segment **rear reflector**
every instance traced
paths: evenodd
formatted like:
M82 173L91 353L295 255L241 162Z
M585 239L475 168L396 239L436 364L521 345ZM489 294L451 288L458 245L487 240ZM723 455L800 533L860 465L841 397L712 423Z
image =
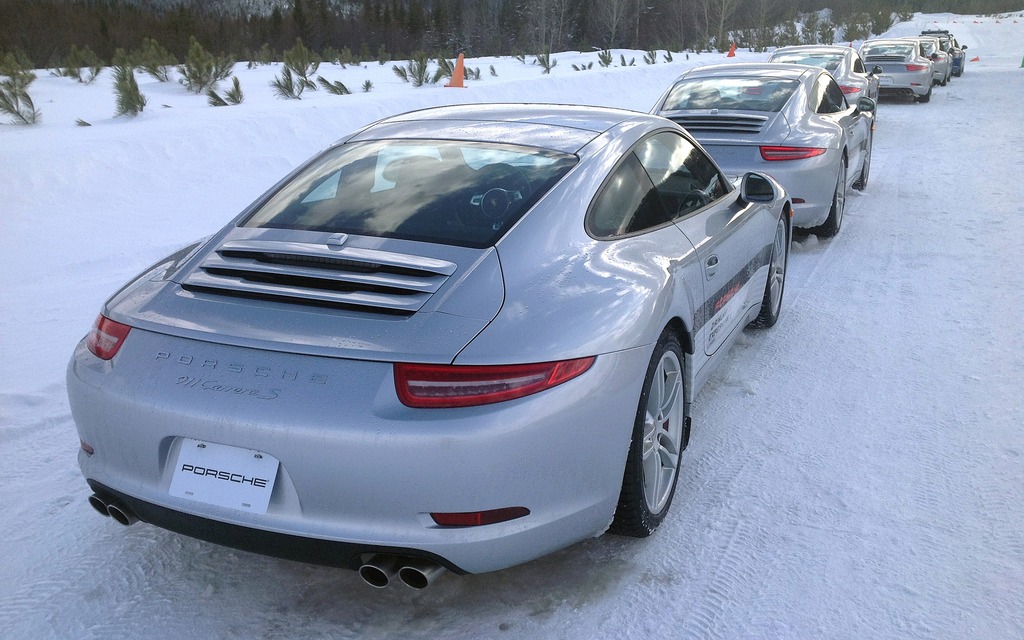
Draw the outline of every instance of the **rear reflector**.
M130 326L111 320L101 314L97 318L95 323L87 338L87 349L102 360L109 360L115 356L123 343L131 328Z
M767 161L782 161L804 159L819 156L826 152L826 148L797 147L781 146L761 146L760 151L762 158Z
M523 397L551 388L578 376L588 370L595 360L594 356L579 359L556 362L515 365L477 366L416 364L397 363L393 366L396 391L401 402L407 406L418 408L448 408L474 406L500 402Z
M913 64L907 64L906 67L907 71L912 72L919 72L928 69L927 65Z
M530 511L524 507L509 507L487 511L454 513L430 513L431 517L435 523L441 526L460 527L480 526L508 521L529 515Z
M80 446L83 451L91 457L94 453L94 448L83 440L80 439Z

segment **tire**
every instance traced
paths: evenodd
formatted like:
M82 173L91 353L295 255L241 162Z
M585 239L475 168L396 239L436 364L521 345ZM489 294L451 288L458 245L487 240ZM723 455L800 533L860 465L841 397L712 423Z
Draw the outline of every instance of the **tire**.
M790 245L788 230L784 216L777 223L775 238L769 263L769 271L759 315L750 323L750 327L767 329L775 325L781 312Z
M932 90L930 87L928 93L922 96L917 96L917 101L920 103L927 103L930 101L932 94Z
M660 337L647 370L635 420L618 503L613 521L609 529L612 533L643 538L654 532L669 510L678 478L681 454L687 440L687 430L683 381L683 354L678 338L667 329Z
M825 237L833 237L839 233L844 215L845 211L846 195L846 182L847 172L845 157L840 164L840 168L835 191L829 215L825 222L821 225L810 230L817 235Z
M857 180L852 186L852 188L858 191L862 191L866 188L870 176L871 160L871 156L873 148L873 131L869 135L869 140L864 160L862 164L860 174Z

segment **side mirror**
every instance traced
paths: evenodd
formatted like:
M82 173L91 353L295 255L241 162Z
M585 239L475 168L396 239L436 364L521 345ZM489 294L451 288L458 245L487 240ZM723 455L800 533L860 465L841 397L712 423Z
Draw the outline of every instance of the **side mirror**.
M740 187L740 198L746 202L772 202L779 196L771 180L764 175L754 172L748 172L743 176Z
M939 54L935 53L934 53L929 56L929 60L936 61L940 59Z
M857 109L861 112L868 112L872 113L876 111L877 103L873 99L866 97L861 97L857 103Z
M875 65L872 70L871 73L875 75L883 74L884 70L880 65Z
M965 45L961 45L960 48L961 50L965 51L969 48Z

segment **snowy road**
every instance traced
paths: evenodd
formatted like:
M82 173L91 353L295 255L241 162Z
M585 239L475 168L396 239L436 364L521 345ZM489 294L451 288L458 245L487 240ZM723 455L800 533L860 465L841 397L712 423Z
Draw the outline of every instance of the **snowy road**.
M52 158L22 156L32 175L0 147L0 187L22 184L29 192L0 205L0 303L0 339L18 358L0 369L0 509L0 638L571 638L1024 638L1024 337L1024 203L1017 193L1024 171L1024 68L1024 23L949 25L982 59L925 105L884 102L879 111L871 179L866 192L851 194L842 232L833 240L799 237L790 262L783 318L771 331L749 331L695 403L695 430L671 513L653 537L640 541L606 535L522 566L491 574L445 577L425 591L369 589L354 573L235 552L141 524L125 529L97 516L84 502L88 492L75 463L77 443L58 372L71 350L45 346L48 336L82 335L104 294L175 243L162 236L175 222L132 218L140 233L108 227L81 238L53 237L60 257L39 257L25 245L40 243L34 228L22 215L34 201L74 203L76 184L46 172ZM143 246L94 257L88 245L103 234ZM173 171L186 153L163 142L149 153ZM284 172L276 158L260 159L262 175L243 188L250 191ZM215 179L197 186L201 198L224 201ZM896 27L898 36L933 25L931 17ZM646 110L661 86L631 97ZM21 152L35 141L0 129ZM33 284L9 275L30 273L37 258L43 266ZM609 86L609 94L630 95L630 88ZM121 170L107 154L102 169ZM118 138L107 146L136 151ZM128 189L125 198L134 205L141 196ZM216 229L231 213L206 223Z

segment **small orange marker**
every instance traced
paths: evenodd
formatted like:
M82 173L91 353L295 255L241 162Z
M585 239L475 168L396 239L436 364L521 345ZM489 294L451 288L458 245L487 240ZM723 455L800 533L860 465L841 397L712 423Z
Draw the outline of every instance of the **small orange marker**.
M733 42L727 55L727 57L735 57L736 48L736 44L737 43Z
M454 71L450 82L444 85L445 87L460 88L466 88L464 84L464 56L461 52L457 59Z

